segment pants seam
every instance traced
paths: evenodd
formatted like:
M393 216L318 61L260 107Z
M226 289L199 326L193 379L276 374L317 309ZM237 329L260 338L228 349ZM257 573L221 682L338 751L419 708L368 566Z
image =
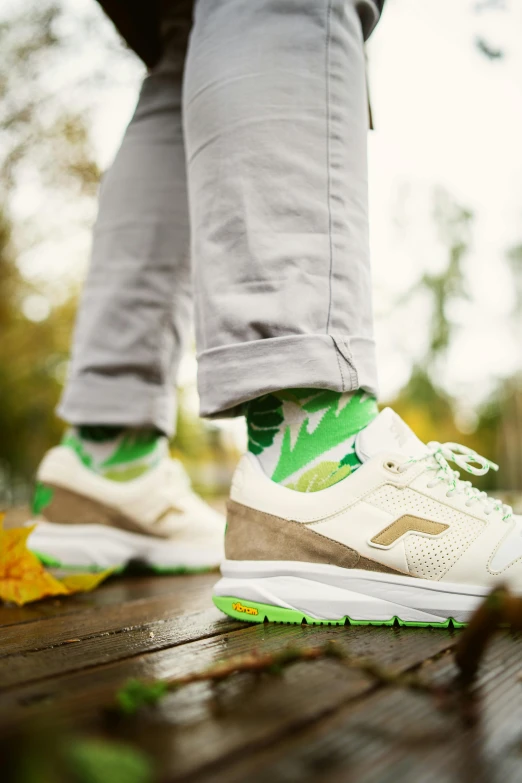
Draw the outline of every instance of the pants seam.
M327 198L328 220L329 256L328 304L326 328L326 333L329 334L332 300L333 255L333 247L332 224L333 222L331 204L331 176L330 123L330 55L331 33L331 20L333 0L328 0L326 23L325 69L326 91L326 154L327 176Z
M341 378L342 387L343 393L346 389L344 376L343 374L341 364L339 358L339 354L334 340L334 349L339 370Z
M347 363L350 380L350 388L351 390L359 388L359 381L358 372L353 360L353 356L348 342L340 336L333 336L336 351L340 353ZM338 367L341 367L340 362ZM343 379L343 386L344 384L344 377Z
M353 360L353 355L349 345L346 340L341 338L342 344L346 348L348 355L346 358L349 366L350 378L352 388L359 389L359 380L357 368Z

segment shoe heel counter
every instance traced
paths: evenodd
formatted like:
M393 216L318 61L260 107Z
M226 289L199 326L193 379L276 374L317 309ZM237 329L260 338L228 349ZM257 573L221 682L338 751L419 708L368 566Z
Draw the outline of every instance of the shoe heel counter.
M230 497L232 501L241 502L246 480L246 475L249 466L244 455L237 465L232 478L230 493Z
M279 490L280 486L270 481L261 468L260 464L255 456L247 452L240 460L236 468L232 479L230 495L231 500L248 505L252 498L265 497L270 494L270 490L274 489Z
M226 527L225 534L225 556L227 560L256 560L271 559L274 554L273 548L270 543L272 537L269 529L271 526L262 524L268 516L249 507L245 506L231 498L227 505Z
M230 499L227 504L226 513L226 521L224 539L224 543L225 559L236 560L247 559L241 553L242 548L241 543L242 529L245 524L245 520L237 517L244 515L238 515L236 507L240 505Z
M36 478L43 483L52 484L56 483L60 484L64 477L67 477L74 472L74 477L79 468L85 471L85 469L78 457L70 448L60 445L49 450L44 456L37 470Z

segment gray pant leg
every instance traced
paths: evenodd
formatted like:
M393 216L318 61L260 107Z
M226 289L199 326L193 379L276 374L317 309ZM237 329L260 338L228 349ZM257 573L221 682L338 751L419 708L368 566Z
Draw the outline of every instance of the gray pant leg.
M165 53L161 62L145 80L136 110L113 165L104 180L101 190L98 219L94 230L92 258L81 301L75 333L70 377L59 408L59 414L72 424L103 424L156 427L171 435L175 417L174 381L191 309L191 290L189 256L189 229L185 161L181 116L181 85L187 42L191 25L192 3L175 0L169 18L164 19Z
M185 74L184 117L189 186L201 415L232 415L240 412L242 402L281 388L316 387L340 391L362 388L375 393L377 385L373 336L368 235L367 178L367 138L368 117L361 17L368 32L376 21L377 9L369 0L198 0Z

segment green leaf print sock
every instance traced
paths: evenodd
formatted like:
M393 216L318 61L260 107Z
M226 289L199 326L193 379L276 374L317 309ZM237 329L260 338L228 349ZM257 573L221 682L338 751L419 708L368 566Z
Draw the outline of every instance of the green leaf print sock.
M62 444L72 449L87 468L107 479L123 482L135 479L154 467L168 452L167 438L161 433L152 429L131 429L107 426L81 426L70 429L63 438Z
M354 446L356 434L369 424L378 414L376 398L360 390L349 393L312 389L294 389L272 393L249 402L246 407L249 451L256 455L264 471L272 480L296 491L311 492L325 489L343 479L359 467L361 463L355 452Z

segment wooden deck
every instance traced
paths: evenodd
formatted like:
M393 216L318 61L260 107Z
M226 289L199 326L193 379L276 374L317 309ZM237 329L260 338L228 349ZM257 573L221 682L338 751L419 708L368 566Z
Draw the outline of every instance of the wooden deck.
M470 781L474 783L522 781L522 638L506 633L495 639L482 666L478 695L479 722L469 726L457 710L442 710L433 696L399 687L384 687L368 675L330 659L296 663L280 674L239 674L220 684L196 683L166 697L162 703L131 718L108 721L105 707L113 702L115 692L129 677L160 678L195 672L230 656L253 651L275 651L288 644L312 646L333 638L354 656L374 660L399 672L417 672L429 682L449 682L455 671L452 653L459 632L451 630L398 628L249 625L225 619L212 605L209 597L216 575L167 577L126 577L110 581L92 594L42 602L20 609L0 606L0 727L55 722L57 732L64 721L85 731L128 741L150 753L156 765L158 781L192 780L205 781L357 781L363 783L402 783Z

